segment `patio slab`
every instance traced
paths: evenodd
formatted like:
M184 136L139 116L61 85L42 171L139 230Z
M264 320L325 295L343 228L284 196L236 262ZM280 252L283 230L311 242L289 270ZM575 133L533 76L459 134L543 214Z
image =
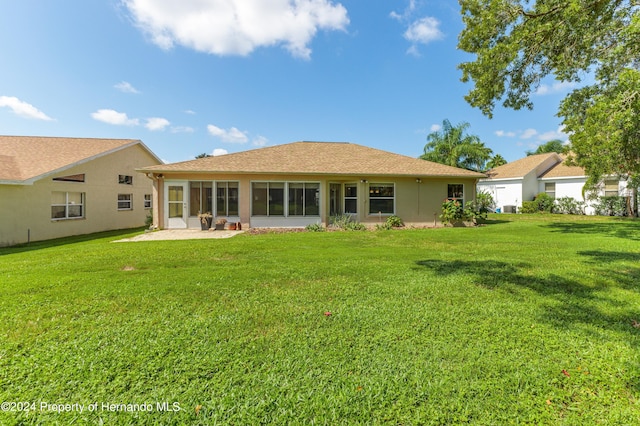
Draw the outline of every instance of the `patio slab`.
M174 229L170 230L161 230L148 232L129 238L113 241L114 242L128 242L151 241L181 240L202 239L211 239L230 238L245 232L243 231L220 230L212 231L204 231L192 229Z

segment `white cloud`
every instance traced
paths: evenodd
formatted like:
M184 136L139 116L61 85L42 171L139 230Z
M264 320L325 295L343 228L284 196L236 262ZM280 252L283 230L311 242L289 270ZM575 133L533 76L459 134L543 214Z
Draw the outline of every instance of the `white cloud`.
M174 126L176 127L171 127L171 132L174 133L194 133L195 131L195 129L191 127L187 126Z
M572 82L557 82L551 85L543 84L539 86L535 93L537 95L546 95L555 93L564 92L576 87L576 83Z
M515 137L516 135L516 133L511 131L498 130L494 132L498 137Z
M228 154L228 151L224 149L221 148L217 148L213 150L212 154L215 158L215 156L219 156Z
M17 115L21 117L46 121L53 121L53 119L48 116L44 113L36 108L32 105L21 100L15 97L0 96L0 107L7 107L13 111Z
M538 138L540 141L547 142L553 140L559 139L560 140L564 140L566 144L568 141L568 136L564 131L564 127L560 126L557 130L551 131L546 132L539 135Z
M252 145L262 147L267 145L269 141L266 137L262 136L258 136L252 140Z
M247 55L257 48L282 44L294 56L308 59L312 51L308 46L318 30L345 30L349 22L346 8L340 3L335 4L330 0L179 0L123 0L124 5L129 9L137 25L148 34L153 42L164 49L169 49L177 44L199 51L219 55Z
M124 93L139 94L140 92L129 83L125 81L123 81L113 86L116 88L116 89Z
M114 125L136 126L140 123L138 119L129 119L126 113L121 113L111 109L101 109L91 114L91 115L95 120Z
M415 11L416 7L416 1L414 0L409 0L409 4L405 10L401 13L396 13L398 12L393 11L390 13L390 17L397 20L401 21L406 19Z
M195 111L191 110L187 109L189 110L185 110L184 113L191 115L195 115L196 113Z
M169 127L170 123L167 119L158 117L147 118L147 124L146 122L145 126L148 130L155 131L159 131L164 130L168 125Z
M430 128L431 133L432 132L436 132L440 130L441 130L442 126L439 124L432 124Z
M529 128L522 132L521 136L519 137L522 139L529 139L537 135L538 133L535 129Z
M418 55L417 44L426 44L443 38L444 34L439 29L440 22L436 18L430 17L425 17L410 24L404 34L404 38L411 42L412 46L408 49L407 53Z
M208 125L207 128L208 132L213 136L220 138L222 141L232 143L246 143L248 140L247 132L241 131L233 126L229 129L223 129L218 127L214 125Z

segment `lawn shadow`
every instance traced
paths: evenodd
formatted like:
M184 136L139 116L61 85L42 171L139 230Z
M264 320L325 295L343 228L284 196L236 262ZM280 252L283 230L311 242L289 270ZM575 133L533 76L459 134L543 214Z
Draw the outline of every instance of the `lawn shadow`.
M637 266L640 261L640 253L612 251L592 250L587 250L576 253L581 256L587 257L586 263L591 264L593 268L597 270L601 276L608 278L612 280L625 289L640 292L640 266ZM627 262L627 264L615 264L618 262Z
M419 267L429 270L440 276L453 276L458 275L472 278L474 285L493 290L501 289L510 293L517 294L519 289L526 289L534 291L548 299L540 319L560 328L569 328L579 324L588 324L630 333L638 332L629 324L634 313L630 308L623 314L614 315L605 313L598 305L607 304L616 308L615 312L620 312L619 302L604 298L601 291L607 286L602 282L586 285L578 281L557 275L539 276L528 273L534 266L525 262L509 263L493 260L461 261L456 260L450 261L430 259L415 262Z
M74 236L34 242L21 244L5 247L0 247L0 256L37 250L52 248L72 244L106 238L119 238L125 235L137 232L142 232L144 228L132 228L130 229L115 230Z
M604 222L600 221L588 222L554 222L543 226L549 228L554 232L585 234L595 234L632 240L640 241L640 221L634 219L620 218L613 222Z

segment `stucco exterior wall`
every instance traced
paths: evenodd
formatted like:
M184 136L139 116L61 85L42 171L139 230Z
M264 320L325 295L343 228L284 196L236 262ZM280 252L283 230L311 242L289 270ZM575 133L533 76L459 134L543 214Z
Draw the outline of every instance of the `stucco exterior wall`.
M395 202L395 214L402 218L406 224L431 225L438 221L443 200L447 198L448 184L462 184L464 188L464 201L474 200L476 179L472 178L422 178L418 183L417 178L401 177L371 176L285 175L256 174L238 175L207 173L194 173L190 174L178 173L163 173L162 177L154 180L155 208L158 213L154 224L160 228L168 228L167 204L165 199L167 186L174 183L187 183L191 181L239 181L239 217L227 218L232 221L240 220L243 227L303 227L311 223L329 224L329 190L331 184L353 183L357 185L358 200L356 220L371 225L385 221L388 214L369 213L369 186L377 184L394 184ZM320 184L320 214L316 216L294 217L252 216L251 211L252 182L316 182ZM193 216L188 221L188 227L199 227L199 223Z
M504 206L515 206L520 207L522 202L522 194L523 192L521 180L513 180L495 181L488 180L478 182L478 192L487 192L491 194L496 205L496 208L503 212L505 211Z
M146 217L150 210L144 208L144 194L152 194L152 182L143 175L136 173L133 169L158 164L157 160L139 145L135 145L43 178L30 185L0 185L0 246L4 246L109 230L132 228L144 225ZM80 192L85 194L84 209L84 218L79 218L55 220L51 218L52 192ZM132 210L118 210L118 194L132 194ZM76 174L85 174L85 183L52 181L56 177L67 176ZM118 184L118 175L133 175L133 185Z

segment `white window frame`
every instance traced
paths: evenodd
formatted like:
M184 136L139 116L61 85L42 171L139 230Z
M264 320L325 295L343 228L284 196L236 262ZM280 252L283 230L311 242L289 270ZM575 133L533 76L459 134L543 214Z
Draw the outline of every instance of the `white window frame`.
M144 194L144 208L147 209L151 209L153 200L152 194Z
M620 185L618 180L612 179L608 179L603 181L603 190L604 196L619 196L620 194ZM615 191L612 189L607 189L608 186L612 188L615 184Z
M216 216L233 217L238 217L240 212L240 185L239 181L214 181L214 192L213 196L214 200L214 211ZM236 184L236 188L238 192L237 198L236 202L238 206L238 210L236 214L230 215L229 212L229 202L230 198L229 191L229 184ZM224 197L225 201L225 205L224 214L218 214L218 185L224 185L220 187L225 189L225 193Z
M133 210L133 194L129 193L130 194L118 194L117 206L117 210L120 211L129 211ZM121 203L128 203L128 207L121 207ZM122 198L120 197L125 197L128 196L128 199Z
M459 201L463 206L464 204L464 199L465 185L461 183L448 183L447 186L447 199L451 200L455 200ZM461 186L462 188L462 192L461 196L455 196L457 195L450 196L450 193L449 188L454 185L457 186Z
M84 219L85 217L86 193L82 192L66 191L51 191L57 193L64 193L65 199L64 204L56 203L51 203L51 207L64 207L65 217L51 217L51 220L56 221L65 220L69 220ZM73 206L74 207L81 206L81 216L69 216L69 208ZM80 194L80 204L76 204L69 201L69 194Z
M343 211L345 214L358 215L358 193L359 191L357 182L348 182L343 185ZM347 200L355 200L355 211L351 212L347 212ZM354 187L356 191L356 196L347 196L347 187Z
M552 198L555 199L556 189L556 183L554 182L545 182L544 184L545 188L544 189L546 194ZM552 189L550 189L550 188L552 184Z
M368 184L369 204L369 216L376 216L380 215L385 216L390 216L395 215L396 209L396 187L395 183L387 182L372 182ZM392 212L372 211L372 206L371 199L378 200L392 200L393 203ZM393 196L376 196L372 197L371 195L374 187L391 187L393 191Z
M318 185L318 191L321 192L322 184L318 181L267 181L251 181L250 185L251 195L251 217L262 217L285 218L316 217L320 217L321 209L320 195L318 198L318 214L314 214L312 215L306 214L306 207L303 215L291 215L289 212L289 184L305 184L304 189L306 189L306 184L311 184ZM269 198L271 184L283 184L283 192L284 190L283 199L283 214L279 214L275 215L270 213ZM266 184L267 196L266 202L267 204L266 215L262 214L254 214L254 203L255 199L254 192L254 184Z

